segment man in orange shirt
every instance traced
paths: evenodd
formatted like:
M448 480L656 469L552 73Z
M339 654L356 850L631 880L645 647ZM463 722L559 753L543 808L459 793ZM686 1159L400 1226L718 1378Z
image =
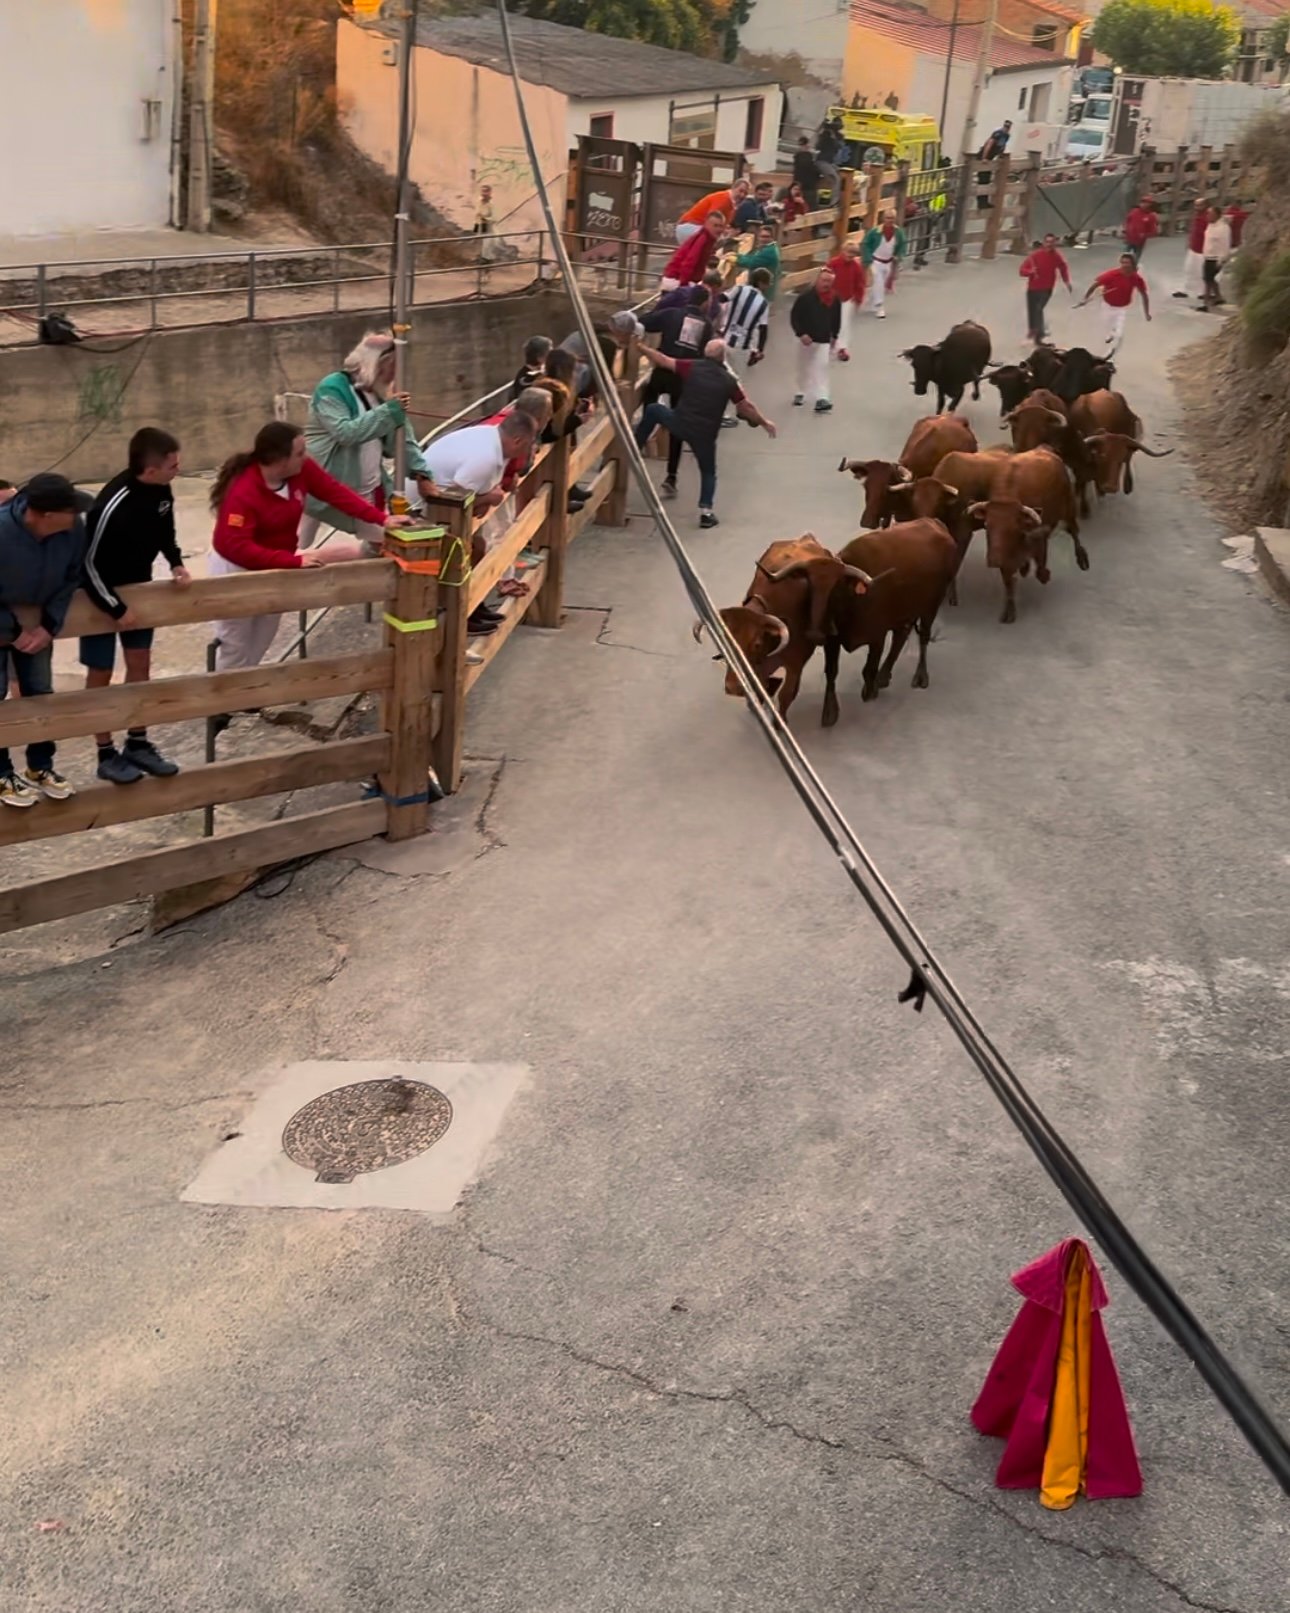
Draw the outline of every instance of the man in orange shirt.
M733 220L736 208L749 195L751 187L747 178L741 178L725 189L708 194L682 214L676 226L675 235L678 244L683 244L699 231L712 213L720 212L725 220Z

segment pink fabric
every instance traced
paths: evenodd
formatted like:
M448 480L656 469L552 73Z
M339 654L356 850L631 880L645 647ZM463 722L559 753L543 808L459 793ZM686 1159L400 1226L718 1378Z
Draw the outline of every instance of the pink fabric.
M1061 1333L1067 1263L1074 1248L1084 1246L1090 1272L1092 1305L1089 1436L1085 1492L1090 1499L1137 1496L1142 1492L1142 1478L1123 1393L1099 1312L1110 1302L1099 1272L1086 1246L1070 1238L1012 1276L1011 1281L1026 1301L1001 1344L970 1417L980 1433L1006 1440L995 1482L1000 1488L1040 1488Z

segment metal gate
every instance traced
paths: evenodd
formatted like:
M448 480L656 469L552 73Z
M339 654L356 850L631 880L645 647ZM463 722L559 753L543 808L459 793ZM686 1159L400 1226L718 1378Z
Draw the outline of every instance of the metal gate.
M1094 173L1091 165L1081 165L1077 170L1061 170L1051 179L1041 173L1025 232L1034 240L1050 232L1072 244L1079 235L1101 229L1120 229L1131 204L1137 169L1135 163L1127 163L1113 170L1106 168Z

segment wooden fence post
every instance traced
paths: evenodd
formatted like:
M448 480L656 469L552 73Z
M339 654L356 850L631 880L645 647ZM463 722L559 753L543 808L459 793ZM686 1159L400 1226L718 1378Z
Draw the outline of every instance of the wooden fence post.
M1024 187L1015 221L1010 251L1023 255L1029 251L1029 245L1033 235L1033 222L1035 215L1042 158L1038 152L1030 152L1024 179Z
M387 808L387 838L393 842L425 833L428 826L427 777L431 762L435 652L438 639L436 616L439 594L436 575L428 569L442 553L443 527L385 533L384 553L399 567L393 602L384 616L387 646L394 652L393 685L382 696L382 725L392 738L389 766L378 775Z
M1212 180L1211 169L1213 151L1212 146L1204 145L1200 149L1197 169L1198 191L1199 196L1209 197Z
M547 513L537 542L546 552L546 569L543 582L536 600L527 613L526 620L543 628L559 628L562 618L565 558L568 544L568 500L570 481L569 470L572 438L562 435L552 446L543 463L540 484L550 487Z
M427 516L445 529L440 544L438 661L436 683L440 698L440 718L432 750L435 772L445 793L455 793L461 780L464 741L468 595L475 495L440 491L424 501Z
M896 216L895 221L899 226L905 227L909 186L910 164L908 160L901 160L897 166L897 176L891 204Z
M1173 156L1174 167L1168 202L1168 228L1166 233L1176 233L1183 198L1187 152L1187 146L1180 146Z
M883 163L869 164L866 170L867 177L865 229L873 228L877 224L883 203L882 193L885 177L885 168ZM898 219L898 223L904 222Z
M985 237L981 253L982 260L992 260L996 255L1007 195L1010 170L1010 158L1005 154L994 161L994 173L990 199L990 209L987 219Z
M950 264L958 264L962 259L968 221L971 213L971 204L975 197L975 169L969 155L965 153L959 166L957 192L954 208L951 237L947 250L946 262Z
M839 201L839 209L834 225L834 253L840 253L844 244L850 233L850 223L855 191L855 171L851 167L842 171L841 193Z

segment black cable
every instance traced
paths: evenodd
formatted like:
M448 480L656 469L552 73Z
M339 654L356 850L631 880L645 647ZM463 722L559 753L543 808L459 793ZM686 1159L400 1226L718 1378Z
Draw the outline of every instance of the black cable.
M881 928L912 972L902 997L920 1009L926 996L933 1001L1063 1197L1127 1283L1196 1366L1208 1386L1286 1493L1290 1494L1290 1442L1121 1220L983 1029L820 780L721 619L661 501L635 441L628 418L594 334L594 328L551 208L528 118L504 0L497 0L498 15L527 152L556 254L600 392L647 507L678 570L699 619L737 679L753 715L802 802Z

